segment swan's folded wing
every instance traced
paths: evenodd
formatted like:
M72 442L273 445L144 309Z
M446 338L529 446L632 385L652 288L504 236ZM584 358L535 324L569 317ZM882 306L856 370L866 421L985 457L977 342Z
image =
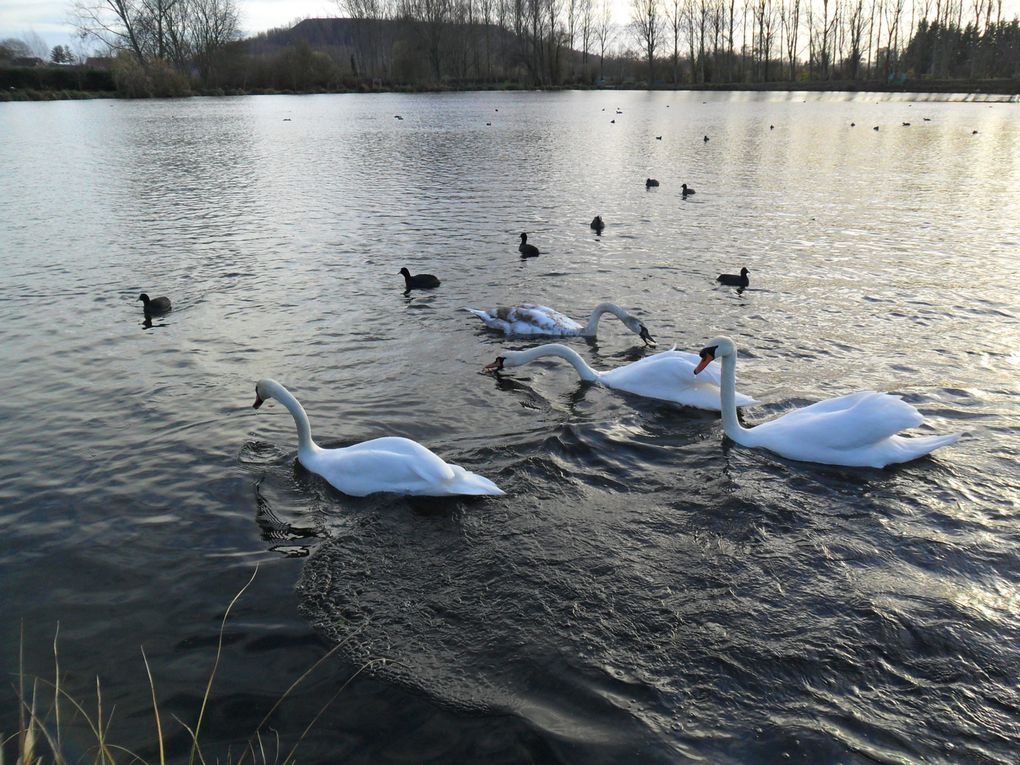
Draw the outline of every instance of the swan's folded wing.
M397 474L414 475L426 481L441 482L452 480L454 476L454 470L437 455L419 443L402 437L383 437L344 448L345 460L350 459L352 464L367 469L384 469L392 472L396 480Z
M511 323L522 322L543 333L552 334L558 334L564 332L577 332L584 327L567 316L549 307L535 304L521 304L510 309L507 318ZM520 331L516 327L514 331Z
M692 373L701 359L694 354L672 350L661 352L624 366L599 374L600 380L607 386L649 397L661 399L695 407L718 411L720 407L719 373L717 369L706 370L696 376ZM756 403L754 399L736 391L735 396L737 406L745 406Z
M870 391L860 392L818 402L802 409L792 411L776 420L761 425L773 433L785 433L791 438L803 441L811 441L819 445L834 449L856 448L879 442L907 428L915 427L923 422L922 415L898 396Z

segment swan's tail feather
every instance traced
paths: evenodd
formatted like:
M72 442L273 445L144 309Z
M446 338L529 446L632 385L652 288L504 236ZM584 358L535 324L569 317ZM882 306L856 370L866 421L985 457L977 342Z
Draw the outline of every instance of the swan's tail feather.
M492 481L478 474L468 471L457 465L450 465L454 472L454 477L443 485L451 494L468 495L480 495L501 496L505 493Z
M961 437L963 433L952 433L950 434L937 436L915 437L910 440L915 443L919 449L923 449L922 454L928 453L942 447L956 443Z
M894 462L906 462L926 455L942 447L956 443L961 437L963 433L952 433L946 435L911 437L893 436L892 440L899 446L900 453Z
M464 307L460 310L464 310L470 312L476 316L484 321L490 319L488 312L480 310L467 307Z

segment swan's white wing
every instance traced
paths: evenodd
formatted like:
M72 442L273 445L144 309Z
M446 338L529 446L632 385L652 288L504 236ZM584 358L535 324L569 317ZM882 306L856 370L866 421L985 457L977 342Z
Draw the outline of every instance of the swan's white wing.
M385 437L354 445L346 448L321 450L309 457L306 467L323 477L339 490L354 496L363 496L378 492L390 492L414 495L445 496L452 495L503 495L502 490L488 479L455 465L448 464L424 446L405 438Z
M427 481L449 481L455 476L451 466L426 447L410 439L399 437L383 437L360 443L344 449L347 454L355 455L368 454L375 455L378 460L401 461L415 474Z
M521 304L505 309L496 309L506 312L505 317L510 324L513 332L519 334L535 334L568 335L576 334L582 330L583 326L567 316L549 307L535 304Z
M822 448L835 450L860 448L886 439L902 430L920 425L924 418L915 408L897 396L871 391L863 391L849 395L825 400L788 413L775 420L751 429L760 436L788 441L792 445L814 444Z
M324 449L302 458L302 463L311 471L317 473L342 492L355 496L363 496L377 492L392 492L410 494L426 494L429 487L442 485L454 479L456 475L452 468L428 449L408 439L393 437L372 440L341 449Z
M713 369L711 374L707 374L708 368L697 376L692 373L701 359L695 354L671 350L649 356L627 365L601 374L600 381L610 387L645 396L671 401L685 405L716 411L720 411L720 395L718 370ZM756 402L743 394L736 393L737 406L745 406Z
M499 307L486 311L469 308L464 309L479 317L489 328L500 330L506 334L515 335L577 335L584 327L555 309L540 305L523 303L518 305Z

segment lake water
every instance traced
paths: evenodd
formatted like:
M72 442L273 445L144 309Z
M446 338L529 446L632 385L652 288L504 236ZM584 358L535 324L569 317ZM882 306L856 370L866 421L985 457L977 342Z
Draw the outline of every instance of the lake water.
M1020 117L1017 104L931 101L922 96L600 92L272 97L0 104L0 583L2 587L0 731L15 731L19 633L23 630L25 673L52 679L56 625L63 685L92 709L97 674L113 741L158 761L142 645L151 664L172 759L181 760L189 737L170 715L195 723L226 605L259 568L225 626L223 655L200 738L207 762L238 752L287 687L331 648L342 646L273 712L263 742L286 752L336 694L297 749L302 763L1014 762L1020 746L1020 409L1017 404L1020 363ZM964 431L961 442L916 462L886 470L834 468L788 461L725 441L718 416L582 384L564 362L546 359L496 376L481 371L503 349L533 346L487 330L462 307L488 308L517 301L543 302L582 320L599 301L614 301L642 318L662 346L697 351L708 337L728 333L741 346L738 387L763 402L743 412L748 425L822 398L868 388L901 394L925 415L924 433ZM302 400L319 442L334 447L388 434L408 436L501 485L504 498L464 499L347 498L297 465L294 422L278 403L251 410L256 380L276 377ZM608 370L652 352L610 316L595 341L567 340L591 365ZM137 295L170 295L175 310L146 329ZM440 289L403 296L400 267L441 277ZM713 283L717 273L749 267L752 286L741 294ZM95 739L73 724L62 733L70 755L87 753ZM520 231L543 251L537 261L518 258ZM608 226L599 238L587 226L597 212ZM682 201L682 181L699 193Z

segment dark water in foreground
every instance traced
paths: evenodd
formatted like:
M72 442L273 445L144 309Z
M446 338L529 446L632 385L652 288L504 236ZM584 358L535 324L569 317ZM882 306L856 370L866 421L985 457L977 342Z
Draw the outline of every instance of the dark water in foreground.
M87 701L100 675L112 739L156 760L142 644L151 663L173 757L180 759L188 738L169 716L195 721L226 604L259 567L231 619L202 739L207 762L237 751L290 683L337 643L343 644L271 717L285 752L338 690L342 690L298 747L300 762L846 762L1015 762L1020 745L1019 386L1020 121L1016 106L798 94L496 93L0 105L0 540L1 732L16 728L13 682L22 624L26 672L52 678L52 643L57 623L64 685ZM869 387L901 394L926 416L925 432L966 431L965 439L934 457L889 470L853 470L790 462L725 442L717 416L582 385L564 363L546 359L497 378L480 371L508 342L459 309L536 300L579 318L606 299L637 313L662 343L696 351L709 336L729 333L743 349L738 386L764 403L744 412L750 425L820 398ZM348 499L296 465L293 421L278 404L251 411L255 380L275 376L303 401L321 444L341 445L383 435L406 435L501 484L506 497L476 500ZM637 338L609 317L596 341L568 340L594 367L610 368L645 355ZM175 311L146 331L136 297L140 291L172 296ZM403 297L398 269L441 277L439 290ZM713 285L715 274L749 267L752 287L742 294ZM515 250L521 230L544 254L522 263ZM65 730L71 754L87 752L90 736ZM599 239L587 227L596 212L608 223ZM682 202L681 181L699 192Z

